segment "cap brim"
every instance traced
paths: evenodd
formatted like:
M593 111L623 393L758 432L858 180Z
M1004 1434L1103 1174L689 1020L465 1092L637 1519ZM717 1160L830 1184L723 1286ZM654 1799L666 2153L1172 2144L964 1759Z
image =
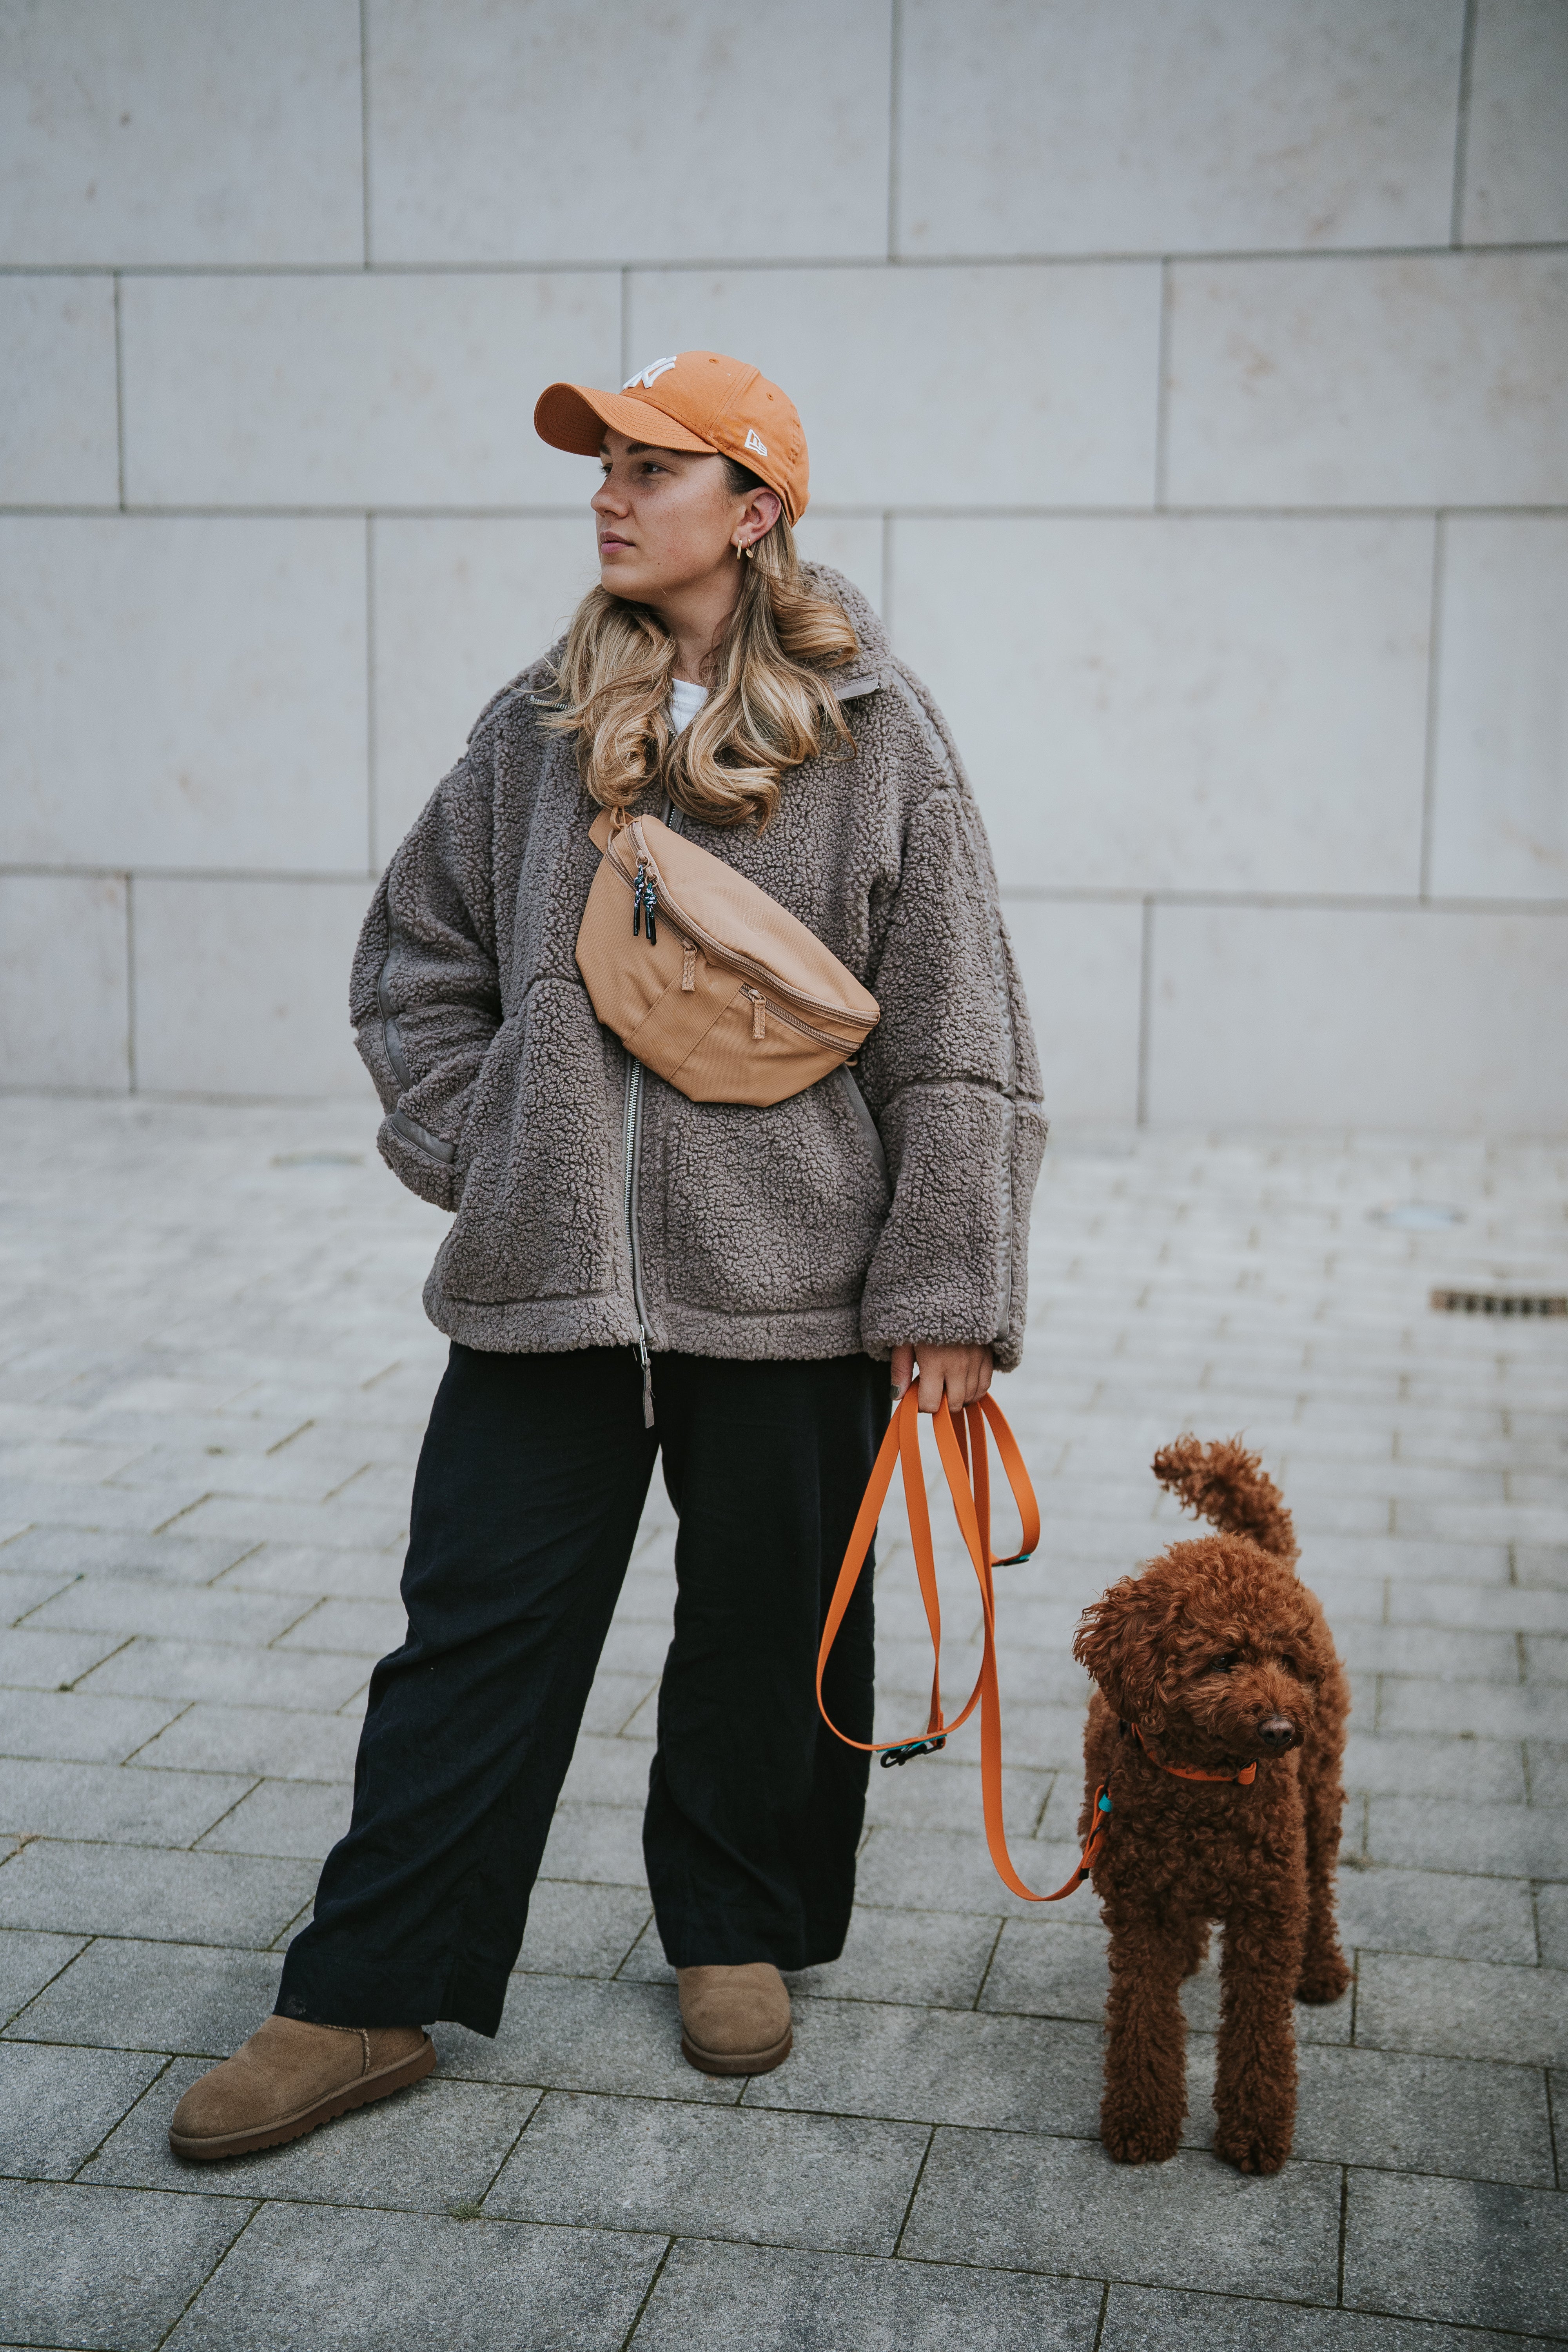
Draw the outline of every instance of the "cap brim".
M598 455L605 427L623 433L633 441L689 453L716 454L714 447L658 409L652 401L559 382L547 387L537 402L534 415L535 431L547 444L574 454Z

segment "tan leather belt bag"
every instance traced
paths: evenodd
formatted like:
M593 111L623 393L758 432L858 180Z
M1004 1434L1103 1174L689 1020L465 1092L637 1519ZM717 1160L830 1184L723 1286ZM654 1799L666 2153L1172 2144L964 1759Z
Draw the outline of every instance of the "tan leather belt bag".
M605 810L590 829L601 857L578 935L575 956L597 1016L639 1061L692 1100L771 1105L802 1091L855 1055L879 1017L879 1005L813 933L760 887L654 817Z

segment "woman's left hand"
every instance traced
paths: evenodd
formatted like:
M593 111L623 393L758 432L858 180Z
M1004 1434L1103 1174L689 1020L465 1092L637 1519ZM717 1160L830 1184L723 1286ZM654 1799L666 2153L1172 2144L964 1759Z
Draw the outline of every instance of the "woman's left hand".
M912 1381L919 1359L919 1412L935 1414L945 1391L950 1411L956 1412L989 1392L994 1367L994 1351L989 1346L903 1343L892 1349L891 1379L895 1397L901 1398Z

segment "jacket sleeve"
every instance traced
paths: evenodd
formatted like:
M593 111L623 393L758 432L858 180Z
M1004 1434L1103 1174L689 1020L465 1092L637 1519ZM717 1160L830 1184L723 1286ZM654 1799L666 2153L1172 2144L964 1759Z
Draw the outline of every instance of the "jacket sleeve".
M992 1345L999 1370L1015 1368L1021 1354L1026 1313L1029 1210L1046 1139L1039 1076L1027 1007L1001 914L992 857L977 806L939 716L912 680L900 681L908 718L918 729L926 791L906 816L899 873L869 982L883 1013L860 1058L861 1077L887 1152L892 1199L862 1296L862 1342L879 1358L905 1340Z
M478 1074L503 1018L494 945L490 747L482 735L438 789L388 866L362 929L351 982L351 1013L358 1045L387 1113L377 1139L383 1157L408 1188L441 1208L456 1206L463 1131Z

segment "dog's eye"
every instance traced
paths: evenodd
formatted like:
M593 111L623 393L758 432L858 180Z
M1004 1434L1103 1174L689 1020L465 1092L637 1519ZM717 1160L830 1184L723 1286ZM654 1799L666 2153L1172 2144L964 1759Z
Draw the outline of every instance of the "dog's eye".
M1228 1674L1238 1662L1239 1653L1232 1652L1225 1654L1214 1661L1210 1672Z

